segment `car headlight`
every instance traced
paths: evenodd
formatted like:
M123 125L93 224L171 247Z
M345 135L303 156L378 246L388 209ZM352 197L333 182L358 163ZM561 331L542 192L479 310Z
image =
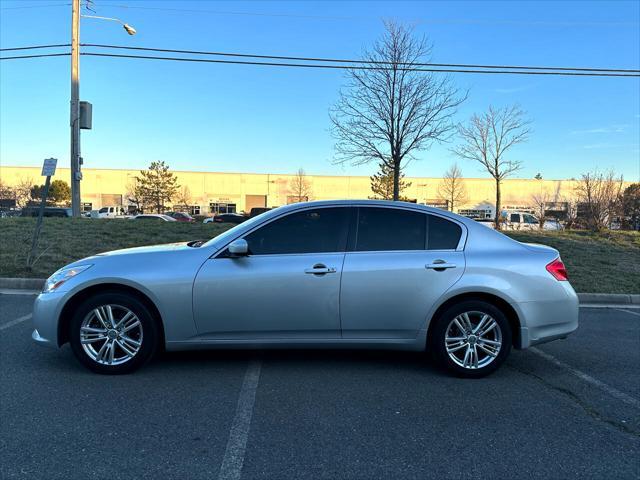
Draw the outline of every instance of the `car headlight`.
M83 265L69 267L65 267L57 271L48 278L45 283L42 292L45 293L51 292L60 286L68 280L79 274L92 266L92 264L87 264Z

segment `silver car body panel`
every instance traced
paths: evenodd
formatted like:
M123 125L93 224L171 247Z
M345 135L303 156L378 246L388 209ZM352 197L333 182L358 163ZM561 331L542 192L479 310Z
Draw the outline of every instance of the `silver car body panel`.
M446 211L409 203L361 200L299 203L271 210L242 223L196 248L183 243L118 250L80 260L70 265L92 264L91 268L72 278L53 292L39 295L34 306L34 341L44 345L58 346L58 326L64 306L75 295L86 289L116 284L138 290L156 306L162 320L167 350L210 347L284 348L297 347L371 347L421 350L425 348L429 324L437 310L444 303L461 295L476 294L493 295L508 303L517 314L520 331L518 348L566 336L578 327L578 299L569 282L555 280L544 267L558 256L558 251L548 247L522 244L473 221ZM251 256L240 258L222 258L220 254L230 242L273 220L302 209L336 206L348 207L369 206L407 209L444 217L461 225L462 233L457 249L390 252L342 252L315 254ZM335 272L324 275L304 274L305 270L319 263L335 268ZM425 267L438 259L456 267L436 270Z

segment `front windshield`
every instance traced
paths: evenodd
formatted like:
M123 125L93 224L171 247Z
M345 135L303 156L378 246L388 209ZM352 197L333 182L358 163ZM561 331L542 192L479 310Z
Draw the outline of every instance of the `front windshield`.
M249 229L253 226L263 221L270 212L272 212L276 209L273 209L258 215L247 220L241 223L236 225L230 229L223 232L205 243L203 246L209 246L215 244L220 244L225 243L235 237L241 232Z

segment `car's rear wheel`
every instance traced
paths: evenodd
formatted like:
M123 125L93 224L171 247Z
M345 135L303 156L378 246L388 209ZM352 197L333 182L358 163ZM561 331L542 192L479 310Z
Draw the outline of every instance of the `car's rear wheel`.
M71 347L77 359L85 366L96 373L109 374L122 374L132 372L148 361L156 351L159 337L158 325L146 306L135 297L121 293L103 293L88 298L76 309L71 320L69 336Z
M504 313L493 304L478 300L468 300L452 306L436 319L430 338L430 348L437 362L451 372L461 377L476 378L485 376L496 370L504 361L510 352L512 341L512 334L510 325Z

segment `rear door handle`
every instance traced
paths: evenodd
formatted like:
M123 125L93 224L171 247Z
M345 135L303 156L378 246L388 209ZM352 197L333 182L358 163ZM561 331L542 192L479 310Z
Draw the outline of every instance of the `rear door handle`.
M426 266L424 267L428 269L441 270L453 268L456 268L456 265L452 263L448 263L443 260L435 260L433 263L424 265Z
M306 274L323 275L329 273L334 273L336 272L336 268L330 267L326 267L325 265L321 264L317 264L312 267L313 268L305 269L304 273Z

